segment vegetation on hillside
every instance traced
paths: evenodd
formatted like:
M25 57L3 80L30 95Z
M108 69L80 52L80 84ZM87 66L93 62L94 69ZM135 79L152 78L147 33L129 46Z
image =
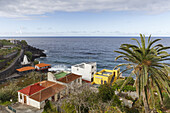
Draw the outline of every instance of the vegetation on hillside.
M28 57L29 60L32 60L32 53L30 51L26 51L24 54Z
M1 56L7 55L11 53L16 51L16 50L20 51L21 49L18 47L13 47L15 48L7 49L0 49L0 56L3 55Z
M22 77L15 80L12 80L11 82L11 80L5 83L1 84L0 85L0 104L6 103L10 101L11 98L14 101L12 102L16 102L18 97L17 91L20 89L21 89L27 86L40 81L41 74L36 72L31 72L33 73L29 73Z
M3 45L15 45L8 40L2 39L4 40L0 40L0 43Z
M21 40L21 44L24 45L28 45L26 41L25 40Z
M62 110L64 110L65 113L78 113L76 112L83 113L88 113L86 112L93 113L101 113L106 112L104 113L111 112L120 112L123 107L123 106L120 101L118 96L114 94L114 91L112 87L106 84L105 85L101 85L99 88L99 92L96 92L88 87L85 87L81 88L81 91L76 91L76 92L72 94L67 98L63 101L61 106Z

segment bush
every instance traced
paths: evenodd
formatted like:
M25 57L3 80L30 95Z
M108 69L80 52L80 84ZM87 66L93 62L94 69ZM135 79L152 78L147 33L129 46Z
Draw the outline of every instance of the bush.
M16 83L9 83L11 84L5 87L0 89L0 97L1 103L3 103L7 101L10 101L11 98L13 101L17 101L17 96L18 98L17 92L19 88Z
M135 81L133 78L134 77L125 77L125 81L127 78L128 80L127 84L129 85L133 85Z
M21 44L23 45L27 45L27 42L25 40L21 40Z
M26 51L24 54L31 60L32 60L32 53L30 51Z
M123 87L122 91L136 91L136 87L134 87L131 85L127 85Z
M112 99L113 95L115 95L114 91L115 91L112 87L106 84L102 85L100 85L99 90L99 94L98 92L99 98L101 98L103 102L106 102Z
M39 61L38 60L34 60L34 65L39 64Z
M44 107L44 111L41 113L57 113L57 110L56 109L49 100L48 100L45 105Z

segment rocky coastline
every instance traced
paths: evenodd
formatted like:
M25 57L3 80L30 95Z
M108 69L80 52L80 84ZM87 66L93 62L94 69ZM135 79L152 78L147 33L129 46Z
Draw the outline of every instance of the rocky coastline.
M34 61L34 59L42 57L46 57L46 53L45 55L44 50L38 48L28 45L27 45L23 47L24 51L30 51L32 54L32 61Z
M15 56L13 55L8 58L2 57L1 61L2 60L4 60L8 62L4 64L8 64L9 61L10 63L9 65L5 65L1 68L0 73L0 82L5 80L9 78L15 73L16 73L16 69L20 68L22 67L21 63L23 60L23 59L25 52L30 52L32 56L32 58L30 59L32 63L36 58L45 57L46 57L46 53L45 55L44 50L37 48L27 44L27 42L23 40L22 41L16 40L16 43L9 43L7 44L12 44L7 46L9 46L8 48L3 48L6 46L8 45L6 45L2 45L0 48L0 49L4 49L2 50L6 51L12 48L12 45L13 46L18 48L18 53L16 55L18 56ZM10 42L11 41L5 40L6 42ZM10 46L11 46L11 48L9 48ZM3 63L2 61L1 63ZM5 69L2 69L3 68Z

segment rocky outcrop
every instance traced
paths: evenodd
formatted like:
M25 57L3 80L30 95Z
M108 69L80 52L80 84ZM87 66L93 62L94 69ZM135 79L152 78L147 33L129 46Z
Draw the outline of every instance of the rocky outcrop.
M32 54L32 61L36 58L42 57L46 57L46 53L45 55L44 50L39 49L31 46L30 45L26 45L28 46L23 47L25 51L30 51Z

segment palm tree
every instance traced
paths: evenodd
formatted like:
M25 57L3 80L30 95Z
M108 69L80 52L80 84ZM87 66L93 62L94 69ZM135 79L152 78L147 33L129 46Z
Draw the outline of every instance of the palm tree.
M136 87L136 91L139 97L139 100L143 99L144 107L146 113L150 112L150 111L151 106L154 110L155 106L155 100L154 100L156 92L158 94L161 104L163 104L163 100L162 91L165 91L168 95L170 98L170 90L168 76L166 72L161 70L164 69L168 69L166 68L170 65L169 63L165 63L166 60L170 60L169 55L170 57L170 54L163 50L170 49L170 47L165 47L161 44L159 44L153 45L153 44L162 39L159 39L151 40L151 36L149 36L148 40L148 44L145 43L145 35L140 34L141 41L141 45L140 43L137 39L133 38L131 39L134 40L137 42L138 46L130 44L122 44L120 48L118 48L122 51L114 51L122 55L117 56L115 59L116 60L120 58L122 58L130 63L125 64L121 64L117 66L125 66L129 67L125 70L130 70L131 68L132 72L131 75L135 75L136 77L135 83Z

